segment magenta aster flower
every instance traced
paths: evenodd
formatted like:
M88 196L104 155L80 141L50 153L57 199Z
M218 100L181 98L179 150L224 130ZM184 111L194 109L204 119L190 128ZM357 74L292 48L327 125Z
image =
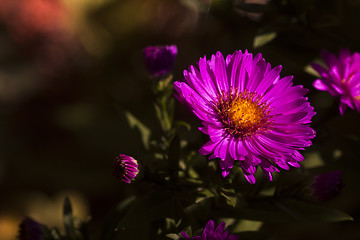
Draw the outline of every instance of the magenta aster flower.
M144 49L143 50L143 57L145 65L146 68L149 74L153 77L161 77L171 73L175 60L177 53L177 49L176 45L171 45L169 46L149 46Z
M214 222L211 220L209 220L205 227L201 236L190 237L183 231L181 232L182 236L186 239L197 240L238 240L238 236L230 234L229 236L229 231L224 232L225 224L224 222L220 223L216 229L215 228Z
M321 79L317 79L314 83L314 87L319 90L324 91L328 91L332 96L336 97L340 97L340 102L339 109L342 116L347 106L360 112L360 53L356 52L352 54L350 52L348 49L340 49L338 57L331 53L325 50L321 53L322 57L325 61L327 68L325 68L315 63L312 63L312 67L321 75Z
M129 156L122 154L120 154L115 160L114 164L113 165L113 176L126 183L129 183L134 180L138 173L139 172L138 167L137 161L133 158Z
M280 77L281 65L273 68L259 54L253 57L252 53L237 51L225 58L219 51L208 60L204 57L200 59L198 64L199 70L195 66L190 66L189 71L184 71L185 82L175 82L174 86L177 93L176 97L190 109L202 122L203 126L199 128L203 133L209 135L210 139L199 151L203 155L210 155L209 159L220 158L220 166L223 177L228 175L235 161L239 161L240 165L247 180L251 183L255 183L254 173L259 165L267 177L272 181L272 172L279 171L278 167L288 170L290 166L299 167L299 162L303 160L303 156L298 152L311 144L311 140L315 135L315 131L308 126L315 113L304 95L309 91L301 86L293 86L292 76Z

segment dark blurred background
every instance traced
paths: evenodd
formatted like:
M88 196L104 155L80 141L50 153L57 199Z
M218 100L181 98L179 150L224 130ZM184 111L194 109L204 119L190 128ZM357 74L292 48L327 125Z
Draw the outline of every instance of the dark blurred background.
M18 224L25 214L49 226L61 226L63 196L69 196L72 202L75 215L82 219L92 216L91 229L96 239L107 216L119 200L124 198L131 187L121 183L111 176L111 164L118 153L125 153L140 159L143 153L140 140L119 113L119 108L129 110L150 128L157 127L152 105L151 81L144 69L141 50L148 45L176 44L179 50L174 69L174 79L181 79L183 70L203 56L220 51L225 55L247 49L254 53L261 53L273 66L283 65L282 76L294 75L295 84L301 84L310 89L308 96L317 113L313 123L317 133L314 144L305 155L307 160L306 170L315 173L340 169L344 171L345 188L339 196L325 205L347 212L356 219L352 222L332 224L268 225L262 226L274 234L273 239L360 239L359 223L357 219L360 215L359 169L360 165L360 113L349 111L342 118L336 111L333 117L328 117L337 101L327 93L317 91L311 86L316 77L307 64L318 59L322 48L337 53L340 47L346 47L353 51L360 51L360 1L353 0L105 0L0 0L0 197L0 240L15 239ZM177 108L177 118L199 124L180 104Z

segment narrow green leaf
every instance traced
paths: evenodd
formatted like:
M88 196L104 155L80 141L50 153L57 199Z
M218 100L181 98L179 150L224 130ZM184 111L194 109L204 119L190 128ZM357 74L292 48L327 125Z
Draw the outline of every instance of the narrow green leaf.
M199 193L200 195L200 196L196 198L195 202L198 203L202 201L207 198L210 198L215 197L215 193L209 189L207 188L202 189Z
M271 41L276 38L277 34L276 32L270 32L268 33L260 34L255 37L254 42L253 44L254 48L262 47L263 46Z
M310 203L302 202L292 199L285 199L278 202L286 207L299 216L301 216L304 220L312 222L332 222L351 221L354 219L348 214L338 210L321 206L316 204Z
M170 144L168 156L169 163L169 167L170 175L172 180L177 180L178 176L179 164L180 146L180 139L178 135L176 134L173 138Z
M156 239L148 234L151 234L152 223L157 220L162 219L169 217L173 218L177 213L182 208L177 198L174 197L172 192L168 191L163 188L158 188L148 195L138 199L132 204L123 218L116 224L115 231L113 231L113 237L107 238L108 239ZM139 226L141 226L141 231L139 231Z
M313 69L311 65L307 65L304 67L304 71L309 74L313 76L318 78L321 77L318 73L319 72L317 72Z
M75 229L74 220L72 212L72 208L71 203L68 197L66 196L64 200L63 209L63 223L65 228L66 236L73 238L75 237Z
M255 221L243 219L240 219L237 223L233 225L232 230L234 232L238 232L253 231L257 231L262 227L263 223L264 222L259 221Z
M166 128L165 127L163 119L164 119L162 111L160 106L156 103L154 103L154 107L157 118L159 121L162 129Z
M174 240L179 240L180 238L181 237L177 234L173 233L169 234L167 234L166 237L167 237Z
M168 101L168 110L169 122L169 126L171 129L174 120L175 106L175 99L171 96L169 100Z
M120 220L126 215L129 210L136 201L136 196L132 196L125 199L118 204L115 210L110 215L106 221L103 228L102 235L101 239L107 240L108 239L112 239L113 234L114 236L114 231L115 227Z
M272 200L269 199L260 201L250 203L250 206L224 209L222 209L213 213L221 217L231 217L259 221L275 223L300 223L323 222L332 222L349 221L353 220L351 216L341 211L324 207L314 204L301 202L291 199Z
M189 132L191 129L191 125L184 121L176 121L174 124L174 125L176 128L180 128L181 126L185 127Z
M200 219L204 220L208 218L212 212L211 208L213 200L212 198L205 198L205 199L197 203L192 204L187 207L184 209L187 219L188 223L189 221L191 226L196 226Z
M140 132L143 144L146 149L150 148L149 147L149 143L151 132L151 130L139 120L132 114L128 111L124 111L125 116L128 121L130 127L132 128L136 128Z
M226 198L227 204L233 207L235 207L237 203L238 198L237 197L236 193L235 193L234 189L221 188L222 192L221 193L222 196Z

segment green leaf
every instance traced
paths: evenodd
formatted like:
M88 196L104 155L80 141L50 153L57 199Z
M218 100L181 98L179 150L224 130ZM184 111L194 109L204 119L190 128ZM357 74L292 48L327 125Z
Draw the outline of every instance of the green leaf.
M189 132L191 129L191 125L184 121L176 121L174 124L174 125L176 128L180 128L181 126L185 127Z
M175 106L175 100L171 95L170 98L168 101L168 113L169 125L171 129L174 120Z
M66 196L64 200L63 209L63 223L65 228L66 236L70 237L71 238L75 238L76 233L75 232L74 218L72 212L72 208L71 203L68 197Z
M308 66L307 64L304 68L304 71L309 74L315 77L319 78L321 77L318 72L314 70L310 64Z
M182 208L177 198L172 195L173 193L164 189L165 188L160 188L155 190L148 195L138 199L130 206L127 212L124 217L123 216L114 227L115 231L113 233L113 237L106 239L155 239L150 235L153 231L153 222L167 217L176 218L177 212L181 210ZM139 231L139 226L141 226L141 231Z
M280 208L292 215L297 218L309 222L332 222L351 221L354 219L347 214L341 211L334 209L325 207L315 204L302 202L292 199L285 199L280 201L276 201L276 205Z
M249 206L217 210L213 213L221 217L229 217L274 223L300 223L323 222L336 222L353 220L351 216L341 211L320 206L319 205L301 202L291 199L274 200L268 199L266 200L252 202Z
M169 163L169 167L170 175L172 180L177 180L178 176L179 164L180 146L180 139L178 135L176 134L173 138L170 144L168 156Z
M180 238L180 236L179 235L174 233L169 233L171 234L167 234L166 236L171 239L175 240L179 240Z
M255 221L243 219L240 219L237 223L232 226L232 231L235 232L255 231L257 231L262 227L263 223L264 222L259 221Z
M304 162L303 160L302 165L306 168L310 169L311 168L315 168L320 167L325 165L325 164L319 152L312 152L308 153L305 153L304 156Z
M227 204L233 207L235 207L237 203L238 198L237 197L236 193L235 193L234 189L231 189L221 188L222 191L221 194L224 198L225 197Z
M104 226L101 239L112 239L111 237L114 233L114 231L115 227L120 220L125 216L131 207L136 201L136 200L135 196L132 196L125 199L118 204L115 210L115 211L112 212L104 225Z
M215 197L215 193L209 189L207 188L202 189L199 193L201 195L194 201L197 203L198 203L202 201L207 198L210 198Z
M124 114L131 128L137 128L140 133L143 144L146 149L150 148L149 147L149 143L151 132L151 130L139 120L132 114L128 111L127 112L125 109Z
M191 226L195 226L199 223L197 222L202 222L206 221L212 213L211 207L212 207L213 198L205 198L205 199L197 203L192 204L188 206L184 209L187 219Z
M277 34L276 32L270 32L268 33L260 34L255 37L253 45L255 49L256 48L263 46L271 41L276 38Z

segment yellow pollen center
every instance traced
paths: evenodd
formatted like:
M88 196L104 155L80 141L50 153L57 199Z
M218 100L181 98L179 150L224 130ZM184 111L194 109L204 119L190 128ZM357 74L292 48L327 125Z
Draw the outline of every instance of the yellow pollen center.
M220 119L224 126L231 135L235 137L242 138L250 136L256 134L261 130L262 131L268 129L271 124L268 105L265 101L263 101L261 96L254 92L250 92L246 90L242 92L239 92L235 89L221 95L219 97L216 107Z
M251 100L247 99L243 99L239 98L240 99L237 99L233 102L228 110L228 118L238 127L244 128L248 128L255 125L260 123L260 122L263 117L263 113L259 106Z

